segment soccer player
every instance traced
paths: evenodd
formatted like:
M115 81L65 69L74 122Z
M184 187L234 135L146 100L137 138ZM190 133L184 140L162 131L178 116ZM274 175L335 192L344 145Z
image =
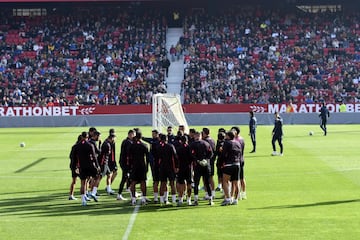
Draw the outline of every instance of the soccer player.
M159 191L159 158L157 152L158 147L160 142L159 137L159 133L156 129L152 130L152 136L153 137L149 138L144 137L141 139L150 144L150 151L149 158L152 175L153 181L153 187L154 203L158 203Z
M254 117L254 112L252 111L249 112L250 117L249 126L249 135L251 138L252 143L253 147L252 151L249 153L255 153L256 151L256 136L257 120L255 116Z
M71 151L69 155L70 160L70 164L69 166L72 173L72 181L70 187L69 198L67 199L72 200L77 200L74 196L74 189L76 182L78 176L79 178L79 169L78 162L76 157L75 152L76 145L84 139L86 138L86 134L84 131L84 136L80 135L82 134L79 135L76 143L72 146Z
M160 188L160 204L168 204L168 194L166 190L167 188L167 182L169 181L172 198L172 204L176 204L176 197L175 178L175 174L179 171L177 156L175 148L173 144L169 143L166 135L160 134L160 142L159 146L157 150L159 159L159 166Z
M168 126L167 131L167 141L172 144L174 143L175 139L175 135L173 134L173 130L172 126Z
M178 144L175 145L176 152L178 157L178 162L179 170L177 174L177 190L179 199L178 202L178 206L181 206L183 204L183 200L185 192L185 188L187 191L187 201L188 205L191 205L191 155L188 143L188 139L186 135L183 135L179 137Z
M127 187L131 186L130 185L129 176L129 170L130 165L129 158L129 149L132 143L133 143L133 139L135 135L135 131L132 129L128 131L128 133L127 138L122 141L119 160L119 164L121 168L122 172L122 177L120 182L118 191L117 200L125 200L127 199L122 196L122 193L125 183L127 183Z
M274 117L275 115L274 127L272 131L272 145L273 151L272 156L274 156L278 155L283 156L283 145L282 141L283 135L283 131L282 127L283 125L283 121L281 117L278 112L275 112ZM277 153L276 148L276 144L275 146L276 141L278 142L280 149L280 154Z
M210 172L211 174L210 160L213 156L213 152L211 147L209 143L201 139L201 134L197 130L194 135L194 141L190 145L190 149L194 171L194 205L198 205L198 195L200 178L203 177L205 187L208 193L209 198L209 205L214 205L213 201L210 183Z
M106 190L107 193L111 195L115 194L115 191L112 190L111 185L114 181L117 175L117 170L118 168L116 160L116 139L114 139L114 140L112 143L112 152L111 157L109 161L110 175L106 177L109 178L110 178L110 184L109 188L108 185L105 190ZM115 129L111 128L110 130L109 128L109 136L111 135L115 135L116 137Z
M84 138L76 145L75 150L75 155L78 160L79 166L79 174L81 181L81 186L80 191L81 193L82 205L85 206L87 205L87 199L85 194L86 190L87 180L90 177L97 178L98 174L100 170L97 165L96 160L96 155L94 147L87 140L88 135L85 131L81 134ZM91 195L91 196L96 202L98 201L96 196L95 195Z
M193 141L194 143L194 137L196 130L194 128L190 128L192 129L189 129L189 135L188 140L189 146Z
M101 133L95 130L89 140L88 139L89 144L93 146L95 153L95 163L98 169L99 168L100 170L100 165L98 161L101 151L100 150L97 143L99 142ZM95 176L97 177L92 177L90 180L90 188L91 190L90 197L94 198L94 196L98 196L97 190L99 185L100 177L100 175Z
M241 151L240 168L240 178L241 192L237 193L236 192L236 197L240 199L247 199L246 192L246 183L244 171L244 164L245 166L244 155L245 143L244 139L240 134L240 128L235 126L230 130L235 134L234 140L239 142L242 148L241 147ZM235 187L237 186L232 186Z
M218 191L222 191L223 179L222 166L223 162L222 151L225 139L225 135L227 135L222 131L220 131L218 132L217 141L214 154L217 159L216 164L218 180L218 185L216 189L214 190Z
M234 140L235 136L234 132L230 131L226 133L226 139L223 146L222 154L222 158L224 161L222 166L224 190L225 198L221 205L223 206L233 204L237 205L238 201L238 196L236 193L240 192L240 169L242 153L242 147L239 141ZM230 194L230 189L229 182L231 182L232 189ZM235 198L232 201L231 196Z
M324 136L328 135L327 134L327 119L330 118L330 113L326 106L325 102L323 102L320 111L319 117L321 118L321 122L320 127L324 132Z
M137 183L141 183L140 184L142 195L141 204L144 205L146 204L146 177L148 169L149 163L149 151L146 145L141 141L142 135L139 130L133 138L133 143L130 145L129 150L130 175L131 182L130 186L131 194L131 203L133 206L136 205L136 200L135 187Z
M210 183L212 194L213 200L215 197L215 185L214 181L215 163L215 159L216 157L214 153L213 155L210 159L210 169L211 167L210 176ZM202 139L207 142L208 142L211 147L213 152L215 152L215 142L210 136L210 129L208 128L203 128L201 133L202 135ZM206 193L205 198L205 200L208 200L209 197Z
M109 195L113 195L115 193L114 192L111 188L111 176L112 172L109 165L113 158L113 150L112 148L115 141L116 136L114 134L110 134L102 144L101 147L101 151L99 157L99 162L101 169L101 174L99 177L99 183L104 176L107 176L106 183L106 190Z

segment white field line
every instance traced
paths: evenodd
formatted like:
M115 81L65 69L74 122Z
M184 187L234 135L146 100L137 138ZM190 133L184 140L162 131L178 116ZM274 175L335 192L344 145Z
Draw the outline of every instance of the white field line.
M129 222L125 232L122 238L122 240L127 240L130 234L136 219L138 213L140 208L141 201L137 201L137 203L131 216L129 220ZM150 178L147 178L146 185L147 186L148 186L149 180L152 179L152 175Z

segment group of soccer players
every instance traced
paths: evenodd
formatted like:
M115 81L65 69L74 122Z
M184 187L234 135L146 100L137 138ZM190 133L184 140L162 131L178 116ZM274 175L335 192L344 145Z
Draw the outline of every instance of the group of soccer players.
M167 134L163 134L153 129L151 137L144 137L140 129L130 129L127 136L121 144L119 163L122 174L117 196L117 200L127 200L123 195L124 188L129 189L132 205L136 205L136 200L138 196L136 192L136 185L140 183L141 197L141 205L151 201L147 198L146 183L148 169L151 169L153 184L153 202L163 205L171 204L181 206L186 199L187 205L199 205L199 187L201 178L206 192L204 199L208 201L208 205L214 205L215 190L223 190L224 196L223 205L237 204L239 199L246 199L246 187L244 175L244 140L240 135L240 128L235 126L228 131L223 128L218 129L217 142L211 137L209 128L204 128L200 131L191 128L188 135L183 126L179 126L175 135L172 127L167 127ZM109 134L104 142L100 142L100 133L94 128L90 128L88 132L81 132L76 143L72 148L70 154L70 168L72 172L72 182L70 188L69 200L75 200L74 187L78 176L81 181L81 201L84 206L91 199L98 201L97 189L102 178L106 176L106 191L110 196L115 194L111 186L117 174L117 163L115 157L115 129L110 129ZM215 188L214 179L216 169L219 185ZM169 199L169 191L171 195L171 203ZM194 198L192 202L192 192Z
M115 139L116 137L114 129L110 129L108 137L102 143L100 140L100 133L93 127L91 127L88 132L83 132L79 135L76 143L72 146L70 154L70 167L72 174L72 181L70 188L69 200L77 200L74 196L74 185L75 187L77 177L79 177L81 181L81 185L80 189L81 195L82 205L87 205L87 201L90 201L90 198L97 202L98 200L98 196L97 189L102 178L106 176L106 190L108 194L114 194L114 192L111 188L111 184L115 179L117 172L117 165L115 159Z

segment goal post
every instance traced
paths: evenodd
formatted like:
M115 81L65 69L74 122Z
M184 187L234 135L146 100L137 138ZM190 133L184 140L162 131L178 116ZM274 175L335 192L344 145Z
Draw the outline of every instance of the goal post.
M181 102L180 95L176 94L154 94L152 98L152 123L153 129L157 130L161 133L166 133L167 126L171 126L176 128L181 125L183 125L187 134L189 130L188 125L183 111Z

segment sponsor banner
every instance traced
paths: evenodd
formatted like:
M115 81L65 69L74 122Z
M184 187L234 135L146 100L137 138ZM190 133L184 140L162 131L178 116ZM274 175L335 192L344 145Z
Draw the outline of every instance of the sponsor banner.
M123 105L115 106L111 105L107 106L97 105L93 106L64 106L42 107L33 106L23 107L0 107L0 117L15 117L38 116L71 116L94 115L121 114L152 114L152 107L149 105ZM294 104L290 105L286 104L213 104L209 105L193 104L188 105L183 105L183 109L184 113L242 113L252 111L259 113L273 113L277 112L282 113L286 112L301 113L319 113L321 106L320 104ZM347 112L360 112L360 103L355 104L346 104L346 108ZM340 112L340 104L327 104L328 112Z

